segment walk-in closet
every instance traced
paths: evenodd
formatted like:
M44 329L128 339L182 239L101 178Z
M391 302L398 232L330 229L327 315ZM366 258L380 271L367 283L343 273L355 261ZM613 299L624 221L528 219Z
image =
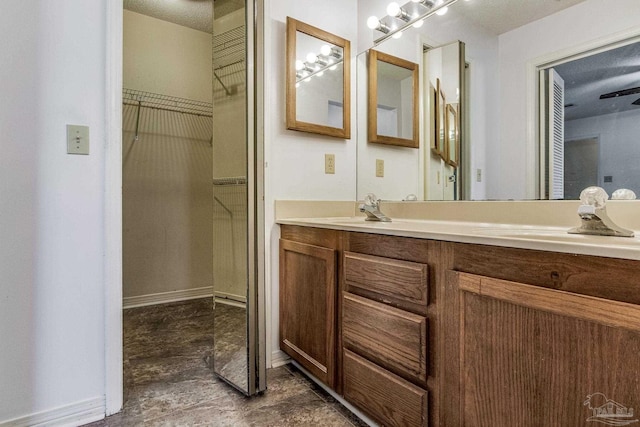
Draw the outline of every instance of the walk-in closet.
M252 368L248 355L250 345L247 307L256 302L248 301L249 267L248 163L246 10L244 0L223 0L188 2L145 2L141 0L125 0L123 22L123 143L123 301L125 321L125 384L156 371L176 370L179 363L186 362L180 379L214 372L245 394L252 394L257 380L247 372ZM140 350L141 346L165 348L164 352ZM166 359L172 359L176 364L166 369ZM135 331L128 334L127 325L135 325ZM128 336L136 345L127 346ZM194 366L205 370L195 373ZM145 318L153 319L147 326Z

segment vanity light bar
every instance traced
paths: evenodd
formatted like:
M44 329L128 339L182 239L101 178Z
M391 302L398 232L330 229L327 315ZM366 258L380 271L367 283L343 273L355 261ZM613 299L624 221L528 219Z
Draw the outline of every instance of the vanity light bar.
M387 11L388 15L380 19L375 16L368 17L367 25L370 29L382 32L382 36L374 40L374 47L386 40L401 32L410 26L420 27L420 22L432 15L438 13L443 14L446 8L459 0L412 0L401 7L396 3L392 3L388 6ZM425 11L419 14L415 13L412 19L409 11L416 8L416 6L424 7ZM399 19L403 24L393 28L386 22L392 22Z
M342 51L337 46L323 45L320 54L310 53L305 57L306 61L296 60L296 82L305 81L316 75L321 76L326 69L333 70L337 67L336 66L343 62L343 58Z

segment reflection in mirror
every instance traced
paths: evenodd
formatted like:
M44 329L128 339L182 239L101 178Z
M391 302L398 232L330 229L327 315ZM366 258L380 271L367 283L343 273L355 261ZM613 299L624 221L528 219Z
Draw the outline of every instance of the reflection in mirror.
M435 141L433 153L438 155L440 158L445 159L446 154L445 153L446 147L444 142L445 126L445 108L446 102L439 78L436 78L436 90L435 97L436 97L434 106L435 108L435 122L433 122L433 127L435 130Z
M613 111L578 118L571 112L581 106L594 106L605 102L600 95L635 87L639 84L616 84L609 74L617 71L629 81L637 78L639 52L617 53L614 59L581 65L579 75L565 77L560 66L568 60L580 59L592 54L628 45L640 39L640 8L635 0L621 0L609 5L604 13L602 0L523 0L457 1L444 16L430 16L421 28L407 27L399 40L389 38L379 44L373 43L383 35L379 30L366 30L366 16L384 16L387 2L380 0L359 0L358 5L362 18L358 47L363 50L371 46L420 64L425 69L418 52L421 46L443 46L453 40L464 40L466 65L461 79L467 89L456 102L455 95L446 85L444 91L447 103L459 103L458 115L460 146L456 180L461 186L459 195L464 199L516 199L549 198L548 161L549 151L546 144L547 124L538 121L543 104L539 71L554 68L565 80L564 166L577 175L571 178L576 188L594 180L611 194L618 188L640 186L640 178L633 175L628 166L640 157L640 146L628 143L631 133L623 130L627 123L640 120L640 107L622 112L614 118ZM424 194L429 199L438 199L438 193L429 191L429 182L445 182L452 175L430 167L430 161L403 158L404 165L395 165L387 155L385 168L405 169L409 182L416 173L423 176ZM409 185L402 183L401 189L384 194L376 189L370 177L370 155L365 155L363 163L358 159L358 195L365 191L359 184L371 182L374 191L384 199L402 200ZM583 144L599 157L597 167L580 157L574 158L579 139L599 137L599 149L591 142ZM603 90L593 96L569 100L569 87L574 79ZM422 75L424 86L422 98L423 120L431 123L429 86ZM635 99L632 94L613 98L617 104L632 104ZM397 18L388 16L379 20L398 26L404 24ZM562 198L573 198L578 191L563 193ZM581 171L588 171L592 175L582 180ZM424 137L432 138L423 122ZM357 108L361 111L359 104L367 101L359 96ZM580 121L591 126L576 127ZM571 28L571 36L567 37L566 28Z
M458 120L457 105L451 104L446 104L446 152L447 150L446 159L447 163L451 166L456 167L459 165L458 130Z
M368 138L369 142L418 148L419 144L418 131L418 65L390 55L374 50L369 50L368 94L369 98L368 121Z
M243 2L245 7L223 15L225 2L215 1L214 6L213 61L215 78L213 83L213 215L213 236L214 340L213 367L216 374L246 395L253 395L265 388L265 357L258 348L257 313L257 279L252 273L256 261L250 255L256 245L250 225L256 222L257 212L250 208L257 187L252 179L253 171L248 168L255 151L252 142L253 123L247 116L248 102L254 95L253 76L249 75L253 67L251 25L246 25L247 17L253 17L251 2Z
M346 40L324 31L288 17L287 22L287 103L287 129L296 130L350 139L350 43Z
M214 319L214 372L247 394L249 385L247 358L247 323L248 319L246 306L247 294L247 184L246 101L247 93L245 61L237 62L238 53L243 56L246 39L245 8L226 16L225 25L214 25L214 43L213 59L215 72L218 79L214 79L213 149L214 240L214 296L215 300ZM218 16L218 2L214 2L214 16ZM223 43L229 38L235 43ZM242 46L240 52L234 51Z
M640 117L640 42L633 42L568 61L556 62L551 66L541 68L541 114L550 130L544 135L543 155L541 159L544 181L541 186L546 191L543 197L553 199L578 199L582 190L590 186L602 186L611 194L615 189L626 188L638 192L640 188L640 170L638 166L638 157L632 154L637 151L637 121ZM555 105L563 106L556 110Z

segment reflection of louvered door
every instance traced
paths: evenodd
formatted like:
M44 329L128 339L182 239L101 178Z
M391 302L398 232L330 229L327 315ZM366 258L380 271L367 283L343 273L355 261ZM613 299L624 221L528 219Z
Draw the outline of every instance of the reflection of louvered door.
M564 81L554 69L548 69L548 94L547 98L548 104L548 131L549 151L548 155L549 167L549 199L564 199Z

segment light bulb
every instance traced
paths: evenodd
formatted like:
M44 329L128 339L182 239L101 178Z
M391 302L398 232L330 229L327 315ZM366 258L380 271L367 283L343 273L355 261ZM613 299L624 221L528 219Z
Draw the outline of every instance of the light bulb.
M398 39L402 37L402 31L397 31L399 32L394 33L392 36L393 39Z
M309 82L311 81L311 77L308 77L303 80L303 81L308 83Z
M311 63L315 63L317 60L317 55L311 52L307 54L306 58L307 62Z
M323 56L330 56L331 54L331 46L330 46L326 44L321 47L320 51Z
M448 10L448 7L446 6L440 9L436 12L437 15L442 16L446 14Z
M414 28L418 28L422 27L424 23L424 19L422 19L420 20L415 22L413 25Z
M321 71L316 74L319 78L320 77L324 75L324 71Z
M380 25L380 23L379 19L375 16L370 16L367 21L367 27L373 30L377 29Z
M297 88L301 85L300 84L299 82L295 84L296 89Z
M401 9L398 3L392 2L387 7L387 14L391 16L397 16L401 13Z
M334 65L330 67L329 70L333 71L337 69L337 65Z
M295 63L295 68L298 72L299 71L305 68L303 61L299 60L296 60Z

